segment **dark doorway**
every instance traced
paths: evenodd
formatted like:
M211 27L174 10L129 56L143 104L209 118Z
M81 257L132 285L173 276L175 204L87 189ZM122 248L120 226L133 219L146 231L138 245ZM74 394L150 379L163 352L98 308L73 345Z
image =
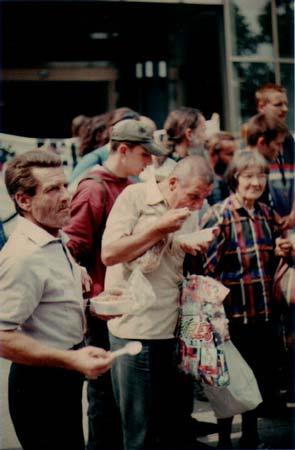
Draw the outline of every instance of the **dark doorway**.
M117 68L119 81L113 85L116 92L111 92L103 82L87 82L5 81L2 86L1 119L1 131L28 136L68 137L70 132L70 121L77 114L95 115L105 111L109 105L108 96L113 94L117 101L116 106L128 106L154 119L161 128L169 109L182 105L196 107L202 110L207 118L215 111L223 115L222 104L222 92L220 31L222 22L222 6L181 4L92 1L51 1L34 2L6 0L2 1L3 39L1 64L3 68L46 68L49 62L68 63L84 62L88 63L99 62ZM163 60L167 66L167 76L137 77L135 69L137 63L145 64L147 60L156 65Z
M2 118L2 128L6 133L19 135L28 137L45 138L65 138L70 137L71 129L71 122L74 117L80 114L91 116L105 112L107 109L107 100L108 90L106 82L50 82L38 81L10 82L6 81L3 86L3 100L5 107L5 113Z

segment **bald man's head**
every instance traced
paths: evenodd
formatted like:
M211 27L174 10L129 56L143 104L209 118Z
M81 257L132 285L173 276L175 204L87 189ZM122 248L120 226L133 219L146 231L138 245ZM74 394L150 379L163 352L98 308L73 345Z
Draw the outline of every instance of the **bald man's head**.
M186 157L177 163L169 177L176 177L183 183L191 180L197 177L202 179L205 184L212 185L214 178L214 174L212 169L208 161L203 156L199 155L195 155Z
M170 207L175 208L188 207L191 211L201 209L205 198L211 193L214 178L214 174L207 160L204 157L197 155L186 157L177 163L177 164L168 178L162 182L161 182L159 186Z

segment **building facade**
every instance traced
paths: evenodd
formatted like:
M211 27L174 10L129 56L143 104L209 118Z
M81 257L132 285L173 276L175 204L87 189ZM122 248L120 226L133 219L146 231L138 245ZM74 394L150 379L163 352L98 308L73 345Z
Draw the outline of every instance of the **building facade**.
M289 100L289 128L294 129L294 0L214 0L86 1L25 1L1 0L2 34L1 132L26 136L64 138L69 136L71 119L78 114L95 115L118 106L128 106L153 118L160 128L169 111L181 105L196 107L202 110L208 120L214 111L221 115L221 128L238 133L242 122L255 113L254 92L257 87L267 82L275 82L287 88Z

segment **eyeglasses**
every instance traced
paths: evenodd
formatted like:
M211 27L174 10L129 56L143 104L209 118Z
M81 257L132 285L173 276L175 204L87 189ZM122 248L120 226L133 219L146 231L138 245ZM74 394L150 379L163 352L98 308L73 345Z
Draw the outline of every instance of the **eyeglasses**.
M241 177L250 181L251 180L255 178L259 180L260 181L265 181L267 178L267 174L263 173L256 174L246 173L242 173L237 176L240 177Z

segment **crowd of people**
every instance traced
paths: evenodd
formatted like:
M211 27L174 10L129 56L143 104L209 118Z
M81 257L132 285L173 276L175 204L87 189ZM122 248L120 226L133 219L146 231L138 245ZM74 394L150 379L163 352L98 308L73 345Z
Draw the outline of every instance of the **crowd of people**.
M80 159L68 181L64 175L60 158L52 151L36 149L14 157L5 168L5 183L19 216L17 226L0 252L0 355L12 361L9 379L9 408L17 436L24 450L85 450L158 450L199 448L194 431L198 424L191 418L195 380L179 370L177 336L181 284L187 273L208 276L222 283L229 291L223 303L229 326L229 337L255 375L263 400L261 405L242 414L242 435L239 448L263 448L258 431L257 418L293 402L294 321L292 317L295 300L295 161L294 140L286 125L288 106L286 91L281 85L267 84L256 91L257 113L244 124L239 137L224 131L209 132L204 115L197 108L181 107L169 113L161 129L149 118L126 107L92 118L81 115L72 120L72 133L79 142ZM98 315L92 307L90 299L104 292L115 292L118 297L128 288L135 267L141 264L141 257L154 250L158 260L144 275L152 294L140 314ZM232 417L217 418L219 440L217 448L231 448ZM215 229L211 238L197 243L175 245L177 237L211 227ZM88 442L84 442L82 423L82 385L87 379L88 411ZM142 342L142 352L113 359L113 352L133 340ZM281 386L287 389L287 398L281 399ZM139 293L145 288L139 282L136 288Z

